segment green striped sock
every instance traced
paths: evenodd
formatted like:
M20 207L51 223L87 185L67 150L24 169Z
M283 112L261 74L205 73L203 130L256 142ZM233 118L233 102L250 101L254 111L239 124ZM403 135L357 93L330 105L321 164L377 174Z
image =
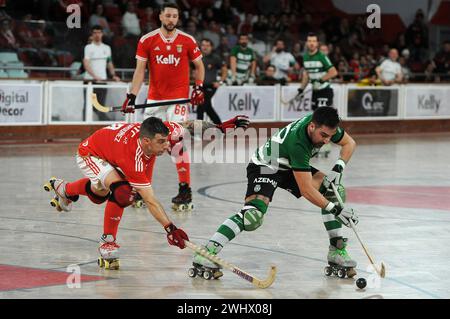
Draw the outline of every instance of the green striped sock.
M330 242L331 245L335 246L335 243L337 239L342 238L342 224L337 220L333 214L323 209L322 210L322 217L324 224L329 236Z
M206 246L209 251L214 251L215 255L222 249L225 244L234 239L237 235L243 231L244 227L241 214L236 214L223 222L216 232L211 238Z

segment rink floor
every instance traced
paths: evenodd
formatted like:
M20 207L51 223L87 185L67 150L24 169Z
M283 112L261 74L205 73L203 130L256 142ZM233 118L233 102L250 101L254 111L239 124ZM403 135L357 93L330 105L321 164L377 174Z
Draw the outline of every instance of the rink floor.
M349 239L349 254L358 261L358 275L352 280L323 275L328 247L328 240L319 211L303 199L297 200L282 189L277 190L262 227L253 233L243 233L221 251L222 258L259 277L265 277L271 264L278 267L277 281L267 290L258 289L225 269L222 279L212 281L187 276L193 252L168 245L162 228L145 209L126 208L119 231L118 241L121 246L121 269L117 271L99 269L96 262L98 241L102 232L103 206L94 206L85 197L78 201L71 213L57 213L49 204L50 196L42 188L43 182L53 175L70 181L82 177L73 159L77 143L34 145L0 145L0 298L320 298L450 298L450 278L447 271L450 258L450 135L437 134L422 136L399 136L357 137L358 148L345 172L344 182L348 190L348 201L360 214L359 232L377 263L385 262L388 276L381 280L368 271L369 262L351 229L343 230ZM225 219L240 210L246 187L245 164L192 164L192 182L195 210L190 213L181 214L170 211L170 199L177 193L177 179L174 165L167 155L158 159L154 176L154 190L176 225L183 228L195 243L204 243ZM334 146L330 158L313 159L313 165L324 170L331 169L339 150ZM66 284L69 272L77 266L81 272L81 288L69 288ZM371 286L363 290L356 289L355 279L365 277Z

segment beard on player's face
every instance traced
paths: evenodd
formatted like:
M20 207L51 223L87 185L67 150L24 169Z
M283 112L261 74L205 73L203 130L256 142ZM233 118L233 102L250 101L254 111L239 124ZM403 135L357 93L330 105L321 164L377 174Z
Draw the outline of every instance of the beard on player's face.
M167 24L162 23L163 28L168 31L169 31L169 32L174 30L176 26L175 24L171 23L165 23Z

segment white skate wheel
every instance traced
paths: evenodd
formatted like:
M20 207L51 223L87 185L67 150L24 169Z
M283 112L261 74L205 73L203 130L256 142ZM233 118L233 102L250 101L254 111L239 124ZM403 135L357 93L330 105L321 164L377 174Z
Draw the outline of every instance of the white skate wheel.
M190 268L188 271L189 278L190 277L195 278L197 274L197 270L194 268Z
M212 276L212 273L209 271L205 271L203 274L203 278L207 280L210 280Z

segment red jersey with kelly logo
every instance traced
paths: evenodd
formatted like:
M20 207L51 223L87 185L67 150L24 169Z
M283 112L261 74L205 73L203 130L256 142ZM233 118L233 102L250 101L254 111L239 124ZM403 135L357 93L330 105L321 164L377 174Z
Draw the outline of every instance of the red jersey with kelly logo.
M162 100L185 99L189 97L189 81L190 77L189 66L190 62L202 58L201 52L194 38L186 33L176 29L174 35L169 39L165 38L160 29L157 29L141 37L137 48L136 59L144 61L148 61L148 66L150 75L150 83L148 95L148 100Z
M81 142L78 149L78 154L83 157L88 156L93 156L104 160L113 166L121 170L132 187L138 188L142 188L151 186L151 180L152 172L156 157L155 155L149 156L145 155L141 147L139 137L140 123L132 124L115 124L101 129L97 131L89 137ZM171 148L175 146L182 138L184 134L184 129L180 124L173 122L163 122L169 129L169 134L168 138ZM92 167L94 173L96 168Z

